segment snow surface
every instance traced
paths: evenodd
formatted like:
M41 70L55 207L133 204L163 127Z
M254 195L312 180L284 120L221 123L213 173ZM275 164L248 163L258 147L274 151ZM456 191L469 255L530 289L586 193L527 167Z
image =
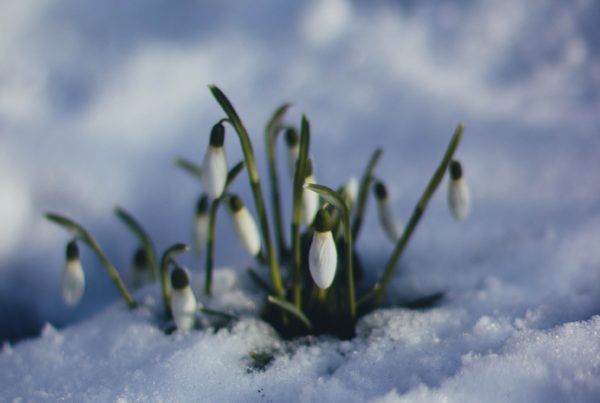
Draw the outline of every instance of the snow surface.
M0 334L4 342L0 356L0 400L5 401L466 401L600 401L600 195L600 114L600 3L592 1L419 2L413 1L201 2L115 1L91 3L51 0L37 3L7 0L0 5ZM160 249L179 241L190 241L198 183L173 166L176 155L201 162L210 128L223 114L205 86L218 84L233 101L255 140L261 172L265 173L261 143L264 122L281 102L293 101L290 124L306 113L311 122L317 181L335 187L361 172L373 148L384 146L384 155L375 172L386 184L399 216L406 220L458 121L465 122L465 138L458 152L473 195L472 215L459 224L448 215L444 188L436 194L404 256L387 298L388 307L361 319L355 340L341 342L325 337L283 342L263 323L251 318L262 301L241 269L251 260L236 242L229 220L220 217L216 254L218 266L214 298L202 301L207 307L236 310L244 319L220 329L207 322L196 332L165 334L156 319L160 307L158 289L149 286L135 295L145 304L134 312L127 311L97 260L81 248L88 288L80 306L69 310L60 300L60 283L67 233L41 218L44 211L59 211L79 220L95 235L125 276L136 242L111 213L119 203L143 222ZM369 203L368 220L357 245L374 279L391 248L377 222L374 203ZM447 292L441 305L423 312L394 307L404 300L440 290ZM194 290L200 295L201 261L191 254L182 259L192 270ZM249 352L273 352L275 359L262 370L254 368ZM234 137L226 136L229 163L242 159ZM235 191L249 198L247 181L237 180Z

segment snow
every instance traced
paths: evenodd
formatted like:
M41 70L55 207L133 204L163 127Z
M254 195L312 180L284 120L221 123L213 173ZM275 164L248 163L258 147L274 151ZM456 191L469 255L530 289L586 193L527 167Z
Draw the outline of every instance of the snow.
M86 3L54 0L35 3L7 0L0 7L0 338L0 401L372 401L377 402L600 401L600 255L600 189L597 185L600 118L600 36L597 29L600 6L592 1L424 2L378 0L367 4L339 0L287 3L278 1L164 4L156 1ZM252 135L266 191L264 156L260 142L264 123L279 103L293 101L288 121L294 124L306 112L312 127L311 151L319 182L336 187L359 174L376 146L385 150L375 174L385 182L396 213L405 223L459 120L465 123L465 136L458 152L472 196L472 213L463 223L453 220L446 205L446 180L437 191L403 257L388 293L386 307L362 318L351 341L322 336L283 342L268 325L256 319L262 298L243 270L250 260L235 239L234 229L221 211L217 231L214 297L202 297L202 259L190 254L180 260L190 268L193 290L205 307L236 312L242 319L224 325L204 314L198 331L165 333L159 289L150 285L134 294L143 306L128 312L95 256L81 248L87 288L81 304L72 310L61 302L60 283L67 233L42 219L43 211L59 211L79 220L95 235L126 279L136 241L111 214L117 203L141 221L160 248L191 239L195 204L201 185L173 166L177 155L200 163L212 125L223 115L206 86L215 83L230 97ZM373 199L357 244L371 280L377 276L392 248L378 224ZM405 300L444 290L443 302L430 310L399 309ZM229 129L225 142L229 163L240 161L242 155ZM261 369L249 353L270 353L274 358ZM241 178L235 181L235 192L250 201L247 182ZM290 193L286 175L281 175L283 191ZM278 149L283 173L285 149Z

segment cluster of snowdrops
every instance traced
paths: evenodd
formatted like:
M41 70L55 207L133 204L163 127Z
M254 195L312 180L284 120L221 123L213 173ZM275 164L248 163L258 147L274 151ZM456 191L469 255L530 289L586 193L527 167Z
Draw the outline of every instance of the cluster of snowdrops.
M397 264L429 201L446 173L450 176L447 195L449 208L455 219L462 220L469 214L470 198L461 163L453 157L462 137L463 125L458 125L438 166L417 202L413 212L405 226L397 219L384 182L375 176L373 171L382 154L382 149L375 149L360 179L352 178L344 185L335 189L317 183L309 156L310 129L308 120L303 116L299 128L283 123L289 104L279 107L266 125L264 137L268 166L270 205L268 210L256 165L252 144L246 129L233 106L219 88L210 85L210 90L226 115L213 126L201 166L184 159L176 160L179 166L200 179L204 192L197 202L193 243L205 256L203 292L209 297L212 292L215 231L217 212L222 204L229 212L241 245L256 259L257 265L266 269L267 276L259 270L248 269L248 274L265 292L265 304L261 316L286 337L327 333L343 338L353 337L356 319L380 306ZM196 327L200 309L212 312L198 303L190 285L189 272L178 264L177 255L189 249L188 244L180 243L169 246L159 258L152 240L137 220L122 208L116 208L115 213L139 239L140 245L134 255L129 287L135 288L153 280L160 284L166 320L173 320L177 329L184 331ZM62 279L62 292L65 303L74 307L84 295L85 277L79 257L78 242L83 242L97 254L129 308L134 309L137 305L119 274L98 243L87 230L75 221L60 214L46 213L47 218L71 231L73 237L66 247L66 263ZM361 230L365 208L370 194L376 201L379 221L387 236L395 245L379 279L371 284L364 284L356 280L362 273L354 242ZM287 151L287 170L292 183L291 223L286 226L283 217L276 149L276 140L284 137ZM232 167L227 164L224 142L226 125L230 125L238 136L245 159ZM231 183L245 170L249 180L256 216L252 214L240 196L230 190ZM443 294L437 293L414 300L413 307L435 303Z

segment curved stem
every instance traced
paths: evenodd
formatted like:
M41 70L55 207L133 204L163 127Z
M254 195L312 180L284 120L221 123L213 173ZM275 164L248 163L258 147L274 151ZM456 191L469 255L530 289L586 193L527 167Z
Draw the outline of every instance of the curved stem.
M395 267L423 214L430 199L441 181L449 163L460 142L464 128L462 123L457 126L449 144L441 161L416 205L404 231L401 237L398 241L385 267L383 276L379 284L379 288L375 291L374 298L374 303L375 307L379 306L382 302L385 291L392 277Z
M64 216L53 213L46 213L45 216L48 220L53 222L63 227L72 232L74 236L86 243L96 254L106 269L109 276L130 309L134 309L137 305L121 279L117 270L108 258L96 240L78 223Z
M249 179L255 203L256 211L258 215L267 254L267 259L272 280L275 291L278 297L284 298L285 292L279 270L271 237L267 216L265 210L265 205L255 161L254 155L248 134L244 126L232 105L220 89L213 85L209 86L213 95L224 111L227 115L238 135L244 156Z
M147 257L149 266L154 280L158 279L159 275L159 271L156 256L156 250L154 244L146 232L136 219L120 207L115 207L115 213L128 227L136 236L142 245Z

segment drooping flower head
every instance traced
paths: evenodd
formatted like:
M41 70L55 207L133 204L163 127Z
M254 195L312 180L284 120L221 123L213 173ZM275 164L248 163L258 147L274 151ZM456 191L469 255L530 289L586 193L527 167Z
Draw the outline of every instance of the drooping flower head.
M223 124L219 121L213 128L210 135L209 145L204 156L202 167L202 179L203 187L210 197L214 198L219 198L222 194L226 184L227 174L227 164L224 149L224 140L225 130Z
M200 254L204 251L208 240L209 212L209 201L207 195L203 194L198 200L196 207L193 236L194 242L194 248L197 253Z
M306 226L310 226L313 222L319 208L320 199L318 194L308 189L303 189L302 194L302 221ZM308 159L306 167L306 174L304 182L306 184L312 184L316 183L315 177L313 171L312 159Z
M66 248L66 262L62 278L62 294L64 302L71 307L76 306L80 301L83 295L85 288L85 276L79 258L79 249L76 240L69 242Z
M241 244L251 255L255 256L259 255L261 247L261 241L259 232L255 221L239 196L234 194L229 197L229 209L235 229L235 231Z
M172 270L170 278L172 290L171 297L171 311L178 330L186 331L194 328L196 320L196 312L198 307L197 302L189 283L189 278L186 270L178 266L177 266Z
M287 158L288 172L292 181L295 173L297 158L298 160L300 147L299 146L299 138L297 132L294 128L288 128L285 133L285 140L287 147Z
M449 169L450 177L448 191L448 202L449 208L454 218L460 221L466 218L470 211L470 191L464 178L462 164L457 160L452 160L449 165Z
M143 286L152 282L152 275L151 270L148 264L148 257L146 252L143 247L139 247L134 254L133 259L131 270L130 272L129 283L133 289L138 289Z
M389 200L387 188L383 182L377 181L374 187L374 192L377 203L377 210L380 223L386 235L392 242L396 242L400 238L402 231L402 226L394 214L391 204Z
M313 280L319 288L325 289L330 287L334 279L337 266L337 251L334 239L332 233L334 222L327 209L323 208L317 212L314 222L314 231L309 253L309 269Z

